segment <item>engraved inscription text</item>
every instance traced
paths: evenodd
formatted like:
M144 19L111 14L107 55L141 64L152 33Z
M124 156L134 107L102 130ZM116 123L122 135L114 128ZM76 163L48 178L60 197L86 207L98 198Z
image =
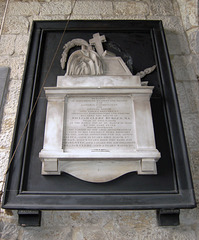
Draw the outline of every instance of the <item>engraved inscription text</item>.
M127 151L135 150L135 132L133 108L131 96L114 96L71 96L66 99L65 108L64 133L63 136L63 147L64 151L85 150L92 152L96 152Z

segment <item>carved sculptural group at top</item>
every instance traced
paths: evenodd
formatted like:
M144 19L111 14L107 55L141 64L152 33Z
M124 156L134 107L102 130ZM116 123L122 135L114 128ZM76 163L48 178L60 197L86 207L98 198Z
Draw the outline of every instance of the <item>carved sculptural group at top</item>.
M104 52L101 41L105 41L105 36L100 36L99 33L95 33L97 34L94 34L94 38L90 40L90 44L86 41L82 39L74 39L66 44L65 43L64 50L61 60L61 66L64 70L69 50L74 47L77 46L81 46L81 50L78 50L72 53L68 60L67 67L66 75L103 75L103 66L101 58ZM92 47L94 43L97 51L96 53Z
M64 45L64 49L61 60L60 59L62 69L65 69L66 61L67 63L66 75L91 75L89 76L97 75L132 75L126 65L120 57L116 57L115 54L103 49L102 43L107 41L104 35L100 35L99 33L95 33L92 39L89 40L89 44L86 40L77 38L70 41ZM155 66L150 67L152 68L148 68L141 72L136 74L140 76L141 78L155 70ZM71 54L67 61L68 54L70 49L75 47L80 45L81 49L76 51Z

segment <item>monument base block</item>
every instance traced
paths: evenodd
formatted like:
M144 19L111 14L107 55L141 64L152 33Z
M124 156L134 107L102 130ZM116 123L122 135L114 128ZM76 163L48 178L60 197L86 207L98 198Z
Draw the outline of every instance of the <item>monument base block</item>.
M56 158L50 159L45 158L42 163L42 175L59 175L63 172L67 173L82 180L90 182L105 182L113 180L121 176L130 172L136 172L141 175L148 174L152 175L157 174L156 164L156 160L151 158L151 159L148 158L144 159L136 157L132 158L128 157L124 158L115 157L111 157L107 158L107 154L104 154L104 158L100 158L96 156L92 158L86 157L86 156L78 158L62 158L58 159ZM158 152L152 154L155 155L157 160L159 156ZM138 153L141 155L143 153Z

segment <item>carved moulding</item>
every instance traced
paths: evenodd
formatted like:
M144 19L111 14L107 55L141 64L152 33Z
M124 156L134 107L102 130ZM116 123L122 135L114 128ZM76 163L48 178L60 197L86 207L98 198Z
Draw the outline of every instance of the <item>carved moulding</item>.
M57 175L65 172L80 179L91 182L106 182L119 177L129 172L135 171L139 174L157 174L156 163L160 159L160 154L155 145L154 132L150 104L150 97L154 87L141 85L140 76L133 76L126 65L121 58L103 50L102 42L105 41L105 36L100 36L98 33L93 35L93 39L90 40L90 46L86 41L79 39L75 39L64 46L64 51L62 55L61 64L62 68L64 67L70 47L81 45L81 49L72 53L67 62L67 68L65 76L57 76L57 87L45 87L45 93L48 101L45 128L43 148L39 154L42 164L42 175ZM95 44L95 50L91 45Z

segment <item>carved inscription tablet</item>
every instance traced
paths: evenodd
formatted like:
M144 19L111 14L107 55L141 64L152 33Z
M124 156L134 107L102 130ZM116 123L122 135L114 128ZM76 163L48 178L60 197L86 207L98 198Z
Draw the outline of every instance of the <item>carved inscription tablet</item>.
M69 152L78 150L82 150L92 152L133 151L136 145L135 140L135 127L134 112L131 95L107 96L90 96L68 96L65 103L65 116L64 125L63 146L64 152Z

